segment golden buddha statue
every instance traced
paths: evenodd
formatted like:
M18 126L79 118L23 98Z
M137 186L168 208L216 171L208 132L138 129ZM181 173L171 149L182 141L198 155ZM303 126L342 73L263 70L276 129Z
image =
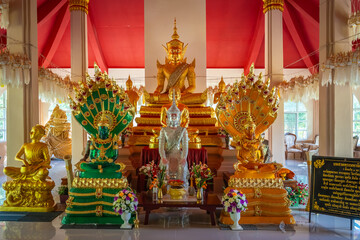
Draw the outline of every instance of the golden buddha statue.
M54 155L57 158L64 159L64 156L71 155L72 151L72 141L69 137L70 128L70 124L67 120L66 112L60 109L59 105L56 105L51 115L49 121L45 125L45 129L46 135L44 138L45 143L49 146L49 154L50 156Z
M208 153L208 164L211 169L219 169L222 159L222 143L221 139L218 135L218 129L216 116L214 116L214 110L209 106L205 106L208 96L207 90L201 93L194 93L196 77L195 72L195 60L189 65L184 57L187 46L179 40L175 20L174 32L172 36L172 40L166 43L164 47L166 51L165 64L161 64L157 61L158 72L157 75L157 87L153 94L143 91L143 99L145 99L146 105L142 105L139 112L140 116L135 119L137 126L132 129L133 133L129 138L128 143L131 154L130 158L134 167L136 168L140 167L140 153L145 145L151 148L158 148L161 127L166 127L166 110L171 106L173 89L175 89L176 106L181 110L181 121L180 126L187 128L189 140L189 149L198 149L203 147Z
M4 183L3 187L6 191L6 199L3 206L0 207L0 211L50 211L54 210L54 202L51 191L55 186L55 183L48 176L50 167L50 158L47 146L45 143L40 142L40 140L45 134L45 128L41 125L37 125L32 128L30 134L31 142L23 144L20 150L16 155L15 160L23 162L23 164L20 168L14 167L4 167L4 173L8 176L14 179Z
M152 104L160 103L164 104L169 102L168 94L171 88L178 88L181 92L181 102L185 104L203 104L207 98L207 92L194 94L196 86L195 83L196 79L195 68L195 58L191 64L186 63L187 59L184 56L188 45L184 45L184 43L180 41L176 26L176 18L174 21L174 31L171 41L167 42L166 47L163 46L167 54L164 65L157 61L157 87L153 94L150 94L144 90L145 102ZM167 83L165 86L165 81L167 78ZM188 85L186 88L186 80Z
M221 80L218 85L218 90L215 94L214 97L213 104L217 104L219 102L221 95L226 94L225 91L226 85L223 79L223 77L221 77Z
M134 106L135 110L136 113L137 111L137 103L140 97L140 96L137 91L133 88L133 83L129 74L128 80L126 82L126 91L125 91L128 96L130 103Z

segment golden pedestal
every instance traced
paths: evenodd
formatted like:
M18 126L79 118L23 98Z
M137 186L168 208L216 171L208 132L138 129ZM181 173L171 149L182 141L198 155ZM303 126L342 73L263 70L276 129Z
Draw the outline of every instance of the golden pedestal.
M49 212L55 210L55 203L52 196L51 191L55 186L55 182L49 178L44 181L20 180L12 180L4 183L3 187L6 192L6 199L4 202L3 206L0 206L0 211L8 211L31 212Z
M296 223L291 213L290 207L290 202L287 196L287 192L284 188L282 179L278 178L236 178L232 176L229 181L229 187L224 191L225 195L230 189L236 189L243 192L245 194L248 201L248 209L242 213L239 223L242 224L280 224L282 221L286 224L294 224ZM220 221L224 224L234 224L229 215L229 214L223 211L220 217Z

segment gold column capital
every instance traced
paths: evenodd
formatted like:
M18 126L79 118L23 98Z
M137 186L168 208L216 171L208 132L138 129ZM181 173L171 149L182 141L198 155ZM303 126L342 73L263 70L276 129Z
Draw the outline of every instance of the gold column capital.
M69 10L72 11L82 11L86 13L87 15L88 13L88 8L89 0L69 0Z
M282 13L284 9L284 0L263 0L263 11L264 15L267 11L274 10L280 10Z

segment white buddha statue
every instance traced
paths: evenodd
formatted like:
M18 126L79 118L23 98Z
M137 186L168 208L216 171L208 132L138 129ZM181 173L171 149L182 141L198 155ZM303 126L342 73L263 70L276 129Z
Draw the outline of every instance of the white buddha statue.
M181 113L179 109L176 105L175 97L173 95L173 102L172 106L168 109L167 114L167 126L162 128L160 132L159 141L159 152L161 159L160 166L166 166L169 179L176 179L184 181L184 187L188 186L189 171L187 161L188 149L188 145L189 141L187 129L180 126L180 119Z

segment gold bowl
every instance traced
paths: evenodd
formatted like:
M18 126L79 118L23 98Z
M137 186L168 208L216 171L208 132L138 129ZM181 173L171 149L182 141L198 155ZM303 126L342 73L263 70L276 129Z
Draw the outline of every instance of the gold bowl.
M171 199L176 200L180 200L184 198L184 196L186 193L185 189L182 187L171 187L169 191L170 197Z

